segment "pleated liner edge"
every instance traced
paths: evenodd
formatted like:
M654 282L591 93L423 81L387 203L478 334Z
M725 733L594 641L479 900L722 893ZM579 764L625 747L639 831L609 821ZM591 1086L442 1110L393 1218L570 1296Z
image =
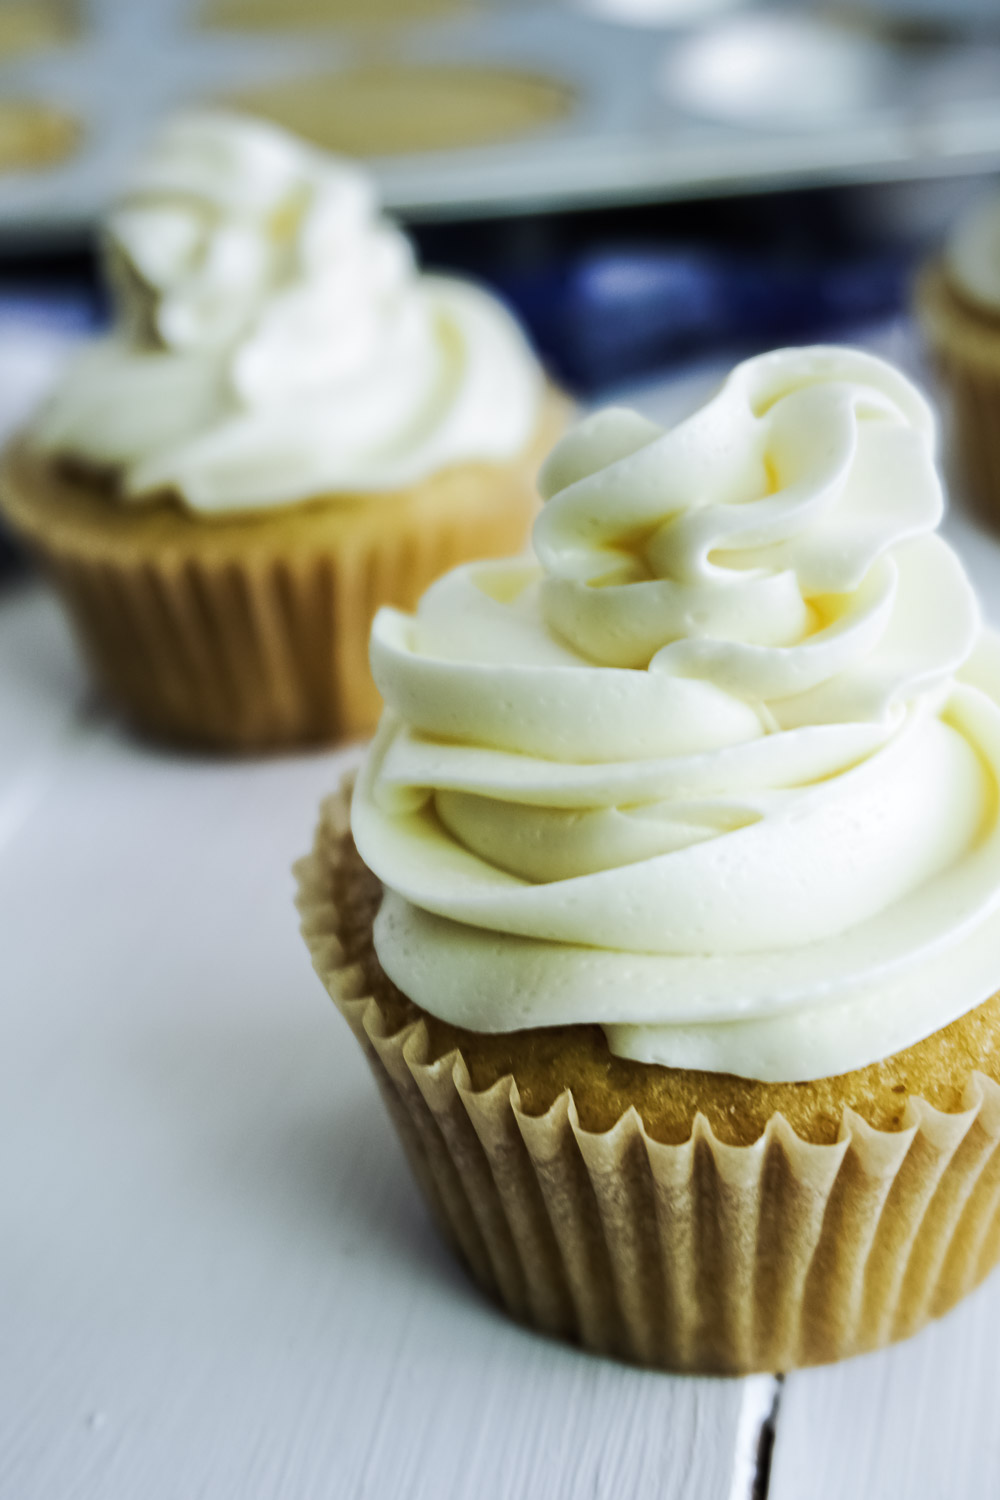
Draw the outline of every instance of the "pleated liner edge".
M1000 520L1000 319L984 314L978 326L967 310L956 314L956 300L939 265L927 268L917 283L917 308L937 372L949 395L952 412L952 453L955 469L980 515L996 525Z
M425 483L424 490L445 497L429 517L417 506L413 516L328 543L318 534L306 547L283 542L279 516L271 539L258 540L252 548L222 546L226 526L216 527L213 549L203 548L201 524L164 545L126 540L111 545L100 532L51 524L35 508L24 443L15 443L0 468L0 513L38 556L62 598L97 683L141 730L181 742L246 750L326 743L372 731L382 706L368 667L371 620L383 603L411 609L435 578L473 557L502 557L522 546L537 508L533 469L565 419L564 402L552 395L543 414L538 433L523 461L479 477L475 505L464 500L468 478L460 465Z
M943 1114L921 1098L909 1098L900 1131L879 1132L848 1108L835 1144L806 1144L777 1113L753 1146L727 1146L700 1114L683 1145L666 1145L652 1139L634 1108L603 1134L582 1128L569 1090L541 1117L524 1113L513 1077L475 1093L459 1050L429 1062L429 1040L423 1020L391 1033L384 1010L340 947L341 918L331 896L331 871L349 844L349 778L324 805L313 852L296 865L302 928L316 971L365 1052L414 1174L440 1227L481 1288L522 1323L608 1355L667 1370L735 1374L827 1362L906 1338L981 1282L1000 1254L1000 1087L978 1072L970 1076L961 1113Z
M94 675L107 694L141 729L184 741L248 749L327 742L372 730L382 706L368 669L368 638L375 611L385 601L406 605L440 575L479 550L490 554L509 549L514 533L508 519L487 529L457 522L429 536L411 533L312 557L234 560L200 559L195 551L172 550L159 560L93 556L53 539L32 539L67 608ZM514 511L527 527L527 507Z

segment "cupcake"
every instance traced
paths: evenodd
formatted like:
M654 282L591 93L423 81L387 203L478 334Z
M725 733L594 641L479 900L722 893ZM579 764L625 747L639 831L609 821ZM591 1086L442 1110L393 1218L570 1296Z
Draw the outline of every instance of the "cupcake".
M63 162L73 156L79 145L83 132L80 120L52 103L26 97L0 98L0 172L22 172L47 169Z
M61 45L71 41L78 30L79 21L76 4L71 0L0 0L0 59L6 60L49 47Z
M916 304L919 321L950 401L955 469L978 511L1000 524L1000 191L995 191L977 201L957 223L942 253L923 269L917 281Z
M563 425L563 408L510 315L487 293L460 280L418 274L407 238L378 216L368 177L261 122L210 112L181 115L167 123L108 221L104 248L115 310L113 331L81 354L33 425L7 449L0 475L0 509L39 554L64 597L99 684L140 728L172 739L226 747L255 748L332 740L371 729L381 707L367 668L367 637L379 604L412 605L435 576L470 557L504 554L524 544L535 508L534 476L542 455Z
M461 566L431 587L414 615L383 609L372 630L372 668L387 708L349 803L345 787L325 805L312 854L298 866L303 929L317 970L365 1050L432 1211L478 1282L520 1320L605 1353L668 1369L734 1373L826 1362L907 1336L975 1286L1000 1253L1000 640L984 629L962 565L935 531L942 509L930 409L902 375L870 354L824 347L768 353L738 366L704 408L668 432L628 410L604 410L565 436L543 467L534 559Z
M468 9L470 0L204 0L201 18L203 25L246 30L271 30L286 31L291 28L320 28L343 26L367 28L385 26L407 26L460 13Z
M536 135L571 114L576 100L571 86L557 77L524 68L449 62L443 64L376 61L349 68L327 69L240 88L227 97L234 106L278 123L323 148L363 158L405 155L492 146Z

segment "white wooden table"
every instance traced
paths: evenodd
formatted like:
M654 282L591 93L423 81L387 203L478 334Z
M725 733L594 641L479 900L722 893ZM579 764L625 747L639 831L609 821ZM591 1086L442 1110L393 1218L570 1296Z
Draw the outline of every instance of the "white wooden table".
M173 755L136 744L89 698L59 614L37 584L0 591L0 1498L10 1500L605 1500L884 1500L961 1500L1000 1492L1000 1277L909 1345L827 1370L733 1382L665 1377L601 1361L514 1327L473 1291L432 1233L355 1043L321 991L297 933L289 864L308 845L316 804L354 752L237 763ZM993 616L1000 619L1000 547L957 513L948 525ZM646 409L663 415L691 396L689 387L640 391ZM773 1407L769 1485L762 1430Z

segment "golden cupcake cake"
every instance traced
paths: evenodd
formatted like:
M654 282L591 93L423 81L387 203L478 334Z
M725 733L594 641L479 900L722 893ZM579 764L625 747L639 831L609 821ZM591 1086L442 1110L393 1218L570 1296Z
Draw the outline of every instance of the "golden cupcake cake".
M211 111L178 115L164 126L108 220L104 248L116 312L112 331L83 352L28 430L8 447L0 474L0 509L37 551L63 595L99 683L138 727L172 739L239 749L328 741L370 730L381 707L366 664L369 627L380 604L412 605L435 576L467 558L503 554L524 544L536 505L534 474L565 417L520 329L496 299L466 281L418 273L408 239L378 215L370 180L350 163L326 156L265 123Z
M308 74L239 90L230 98L234 107L272 120L324 148L362 158L464 149L529 138L569 116L575 104L574 90L561 80L536 71L483 64L413 64L384 62L345 69Z
M478 0L205 0L201 18L205 25L242 30L284 30L300 28L353 27L362 28L407 26L454 15L477 8Z
M740 364L703 408L669 431L627 410L600 411L563 438L543 467L533 558L465 565L435 583L413 614L384 609L372 629L372 664L387 710L355 784L326 803L312 853L298 867L303 928L318 973L363 1046L434 1215L478 1282L520 1320L595 1350L658 1367L703 1372L781 1370L870 1350L913 1332L976 1285L1000 1254L1000 640L984 626L961 563L935 530L943 510L931 411L897 370L860 351L820 347L779 351Z
M74 156L84 133L80 120L53 103L25 97L0 98L0 173L44 170L58 165Z
M918 277L916 299L918 318L942 380L951 410L951 440L955 472L978 511L1000 525L1000 189L981 197L957 222L941 254L926 266Z
M74 0L0 0L0 61L72 41L79 30L78 7Z

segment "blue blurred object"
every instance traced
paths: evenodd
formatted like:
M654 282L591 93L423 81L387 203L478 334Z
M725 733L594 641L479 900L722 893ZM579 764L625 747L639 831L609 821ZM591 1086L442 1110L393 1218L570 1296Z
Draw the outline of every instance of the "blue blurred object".
M549 251L546 260L530 269L511 270L508 255L458 267L485 276L517 310L555 373L568 387L586 393L722 347L754 349L817 338L847 338L866 324L894 314L903 307L914 253L882 250L824 260L796 257L794 249L775 256L761 250L659 246L602 243ZM87 274L0 289L0 442L28 416L61 361L77 342L106 324L108 308L93 269ZM16 547L0 532L0 573L10 570L20 559Z
M898 311L904 305L912 260L900 252L829 264L783 262L716 252L622 247L593 250L564 265L509 276L502 274L493 278L527 324L557 374L571 386L586 392L718 346L740 344L768 346L791 340L833 336Z

